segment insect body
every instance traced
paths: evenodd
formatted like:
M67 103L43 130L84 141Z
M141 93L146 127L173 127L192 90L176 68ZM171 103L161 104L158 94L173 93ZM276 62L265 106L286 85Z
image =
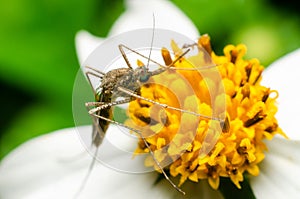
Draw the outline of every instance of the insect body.
M94 128L93 143L98 147L101 143L103 138L102 134L105 133L112 118L112 112L111 107L115 104L119 104L128 103L133 96L119 89L123 88L130 91L134 92L138 91L142 83L146 82L153 74L144 66L139 67L133 70L129 64L129 68L120 68L112 70L105 74L101 77L102 81L100 85L95 92L95 97L96 103L86 103L86 106L89 107L94 105L98 106L89 111L90 114L95 117L100 116L110 120L106 120L100 117ZM112 104L113 96L122 97L123 99L122 101L118 101ZM100 129L96 127L99 123ZM94 74L92 73L86 73L89 74ZM94 132L98 131L98 133Z
M123 78L128 79L126 77L128 73L132 72L132 69L128 68L118 68L120 69L115 69L103 75L101 85L96 89L95 96L95 101L100 103L101 106L101 104L110 103L112 100L112 96L118 83L119 85L120 78ZM97 147L101 144L104 137L105 132L106 132L109 125L109 120L97 119L95 121L94 119L93 134L93 142L96 146ZM108 108L103 108L99 110L93 110L89 112L91 113L95 112L98 115L102 116L109 119L112 119L112 112L111 107L106 107ZM86 105L87 107L91 104L87 103Z
M111 107L116 105L130 102L134 98L140 98L153 103L158 103L151 100L142 97L138 95L140 87L149 80L151 76L157 75L171 68L171 66L184 56L189 50L186 51L176 59L172 62L169 63L169 66L164 66L129 48L123 45L119 45L120 52L121 52L129 68L122 68L114 69L106 73L97 70L91 67L87 66L91 71L86 72L86 75L91 84L89 75L95 76L101 79L101 83L98 88L94 89L95 101L97 102L87 102L86 107L96 106L91 109L90 108L89 113L94 119L93 142L97 147L101 144L102 140L110 122L123 126L125 125L112 120L112 112ZM146 58L162 67L154 71L149 71L148 67L144 65L139 66L135 69L132 68L124 52L123 48L125 48L145 58ZM119 101L114 101L113 96L118 97L122 97L123 99ZM129 127L125 126L125 127L135 131ZM177 110L177 108L169 107L172 108Z

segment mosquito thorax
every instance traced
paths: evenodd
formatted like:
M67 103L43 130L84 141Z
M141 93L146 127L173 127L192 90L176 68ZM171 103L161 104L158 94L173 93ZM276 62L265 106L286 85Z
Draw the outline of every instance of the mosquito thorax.
M100 91L101 91L101 93L111 94L118 84L120 84L120 80L121 81L128 78L125 77L133 70L129 68L128 68L117 68L119 69L114 69L106 73L102 79L102 81L100 85L97 90Z

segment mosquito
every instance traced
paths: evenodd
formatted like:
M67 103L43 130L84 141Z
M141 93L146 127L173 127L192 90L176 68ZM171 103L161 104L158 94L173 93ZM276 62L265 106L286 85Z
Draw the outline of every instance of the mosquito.
M128 103L137 98L161 106L161 107L177 111L194 115L201 118L216 120L224 124L223 120L209 116L204 115L194 112L174 107L143 97L139 95L141 86L147 82L152 77L160 74L168 70L185 70L181 68L175 68L174 64L184 57L190 50L190 49L185 50L182 54L172 61L172 59L164 60L166 65L161 64L151 58L151 53L153 44L154 28L153 29L152 38L150 51L148 57L122 44L118 46L120 52L127 66L126 68L122 68L114 69L106 73L89 66L85 67L89 70L85 73L87 78L87 79L92 87L95 97L95 102L86 102L85 105L87 107L89 115L93 118L92 142L96 147L95 155L80 189L81 191L83 189L85 184L88 179L92 169L95 163L96 157L95 157L102 142L105 136L105 132L106 132L110 123L124 127L138 134L143 141L158 168L160 169L163 175L170 185L185 196L185 192L173 183L164 170L157 159L155 158L154 153L140 130L135 129L122 123L113 120L112 111L112 107L123 104ZM147 59L147 65L144 64L134 69L131 65L125 51L126 50L130 51L142 57ZM91 76L101 79L101 84L95 89L92 85ZM149 63L151 62L161 67L153 71L149 71ZM112 96L117 96L119 99L114 100Z
M138 130L125 125L112 119L112 107L118 105L128 103L136 98L142 99L164 107L183 112L193 113L194 112L185 111L175 107L171 107L165 104L161 104L157 102L143 97L137 94L141 85L147 82L151 76L157 75L167 70L169 66L163 67L154 71L149 71L146 66L141 66L135 69L132 68L124 52L124 48L132 51L144 57L143 55L123 45L119 45L120 51L127 64L128 68L120 68L112 70L106 73L104 73L94 68L87 66L85 67L91 70L85 73L91 85L90 75L96 76L102 80L101 85L94 91L96 102L88 102L84 105L89 108L89 113L93 119L93 131L92 136L93 144L98 148L101 144L104 138L106 130L107 130L110 123L125 127L126 128L137 133L141 138L150 150L150 147L146 140ZM166 179L167 179L174 188L183 194L186 194L172 182L164 171L159 163L154 156L153 151L149 150L157 165L161 170ZM180 56L169 65L173 65L186 54L190 50L187 50ZM112 103L112 96L115 95L122 98L122 100L114 101Z

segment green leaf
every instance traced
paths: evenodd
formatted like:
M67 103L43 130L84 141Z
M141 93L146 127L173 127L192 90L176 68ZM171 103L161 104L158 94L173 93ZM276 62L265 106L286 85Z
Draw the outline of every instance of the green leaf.
M52 0L54 1L43 1L29 0L25 1L17 0L11 0L9 1L1 1L0 12L0 41L1 45L0 52L0 78L1 90L3 94L0 100L2 115L6 118L1 122L0 137L0 159L9 152L27 140L42 134L48 133L61 128L74 126L72 111L72 93L75 76L80 67L76 55L74 39L76 32L82 29L84 29L105 37L115 19L119 16L123 9L123 0L116 0L66 1ZM76 110L77 115L82 114L76 118L76 125L90 124L91 120L83 103L88 101L83 101ZM88 100L92 92L89 86L82 85L78 94L85 95Z
M240 183L242 188L240 189L237 188L230 179L231 178L221 178L220 180L220 184L219 189L225 199L230 199L234 198L243 199L254 199L256 198L249 183L248 179L244 176L244 181Z

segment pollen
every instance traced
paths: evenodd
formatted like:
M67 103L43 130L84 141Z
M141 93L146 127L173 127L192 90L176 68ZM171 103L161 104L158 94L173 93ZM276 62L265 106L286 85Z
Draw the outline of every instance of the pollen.
M151 84L143 85L140 90L140 96L178 109L163 108L146 100L136 99L130 102L128 111L129 119L128 124L142 132L149 147L140 139L135 154L147 153L152 149L154 157L169 171L171 176L179 178L179 187L187 181L197 182L206 179L213 189L218 189L220 184L220 177L229 178L236 187L240 188L245 175L259 176L259 163L263 161L267 148L263 140L270 140L277 134L287 137L279 126L275 116L277 109L276 105L277 91L264 86L260 84L264 68L257 59L245 59L246 45L227 45L224 49L224 55L216 55L211 46L209 35L204 35L197 41L198 53L188 56L181 57L177 62L173 63L186 49L180 48L173 40L171 44L175 57L171 58L170 53L166 48L162 48L162 56L166 66L172 65L173 70L167 70L160 74L151 77ZM145 161L145 165L160 171L150 155ZM152 118L149 123L145 118Z

